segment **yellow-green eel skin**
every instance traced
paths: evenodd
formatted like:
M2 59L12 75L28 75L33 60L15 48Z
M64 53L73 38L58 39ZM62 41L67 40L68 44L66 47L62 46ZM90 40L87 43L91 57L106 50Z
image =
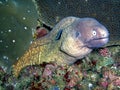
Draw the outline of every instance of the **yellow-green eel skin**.
M98 35L97 38L103 35L100 34L104 34L105 38L108 36L108 33L105 27L102 25L96 20L91 18L92 19L86 18L88 19L84 18L83 19L74 17L70 16L72 17L69 17L65 18L58 23L49 34L34 41L33 42L30 46L29 49L25 52L23 56L18 59L16 63L12 66L13 68L13 72L14 76L18 77L21 70L27 66L32 65L38 65L43 63L44 62L48 63L50 62L54 62L60 65L64 65L68 64L68 65L72 64L79 59L83 58L84 57L91 52L93 48L88 48L88 46L91 47L93 46L87 45L90 43L92 45L89 41L89 43L87 41L91 40L92 42L91 37L92 39L95 33L93 33L92 28L96 27L101 30L95 32L99 34ZM103 42L103 40L101 45L101 41L97 42L96 46L97 44L102 46L102 45L107 43L107 41ZM85 30L90 29L85 33L83 32L85 31L81 29L85 29ZM79 27L80 25L82 27ZM79 29L77 28L81 28ZM85 38L87 39L84 39Z

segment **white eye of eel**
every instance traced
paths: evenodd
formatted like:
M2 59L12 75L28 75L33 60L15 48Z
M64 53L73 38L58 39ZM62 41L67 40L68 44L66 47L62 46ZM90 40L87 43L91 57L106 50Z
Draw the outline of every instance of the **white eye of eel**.
M92 32L93 37L94 35L95 37L97 33L94 29Z

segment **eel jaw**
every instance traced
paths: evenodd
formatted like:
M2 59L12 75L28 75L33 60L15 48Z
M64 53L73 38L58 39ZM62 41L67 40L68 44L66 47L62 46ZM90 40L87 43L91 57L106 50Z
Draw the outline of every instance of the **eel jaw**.
M89 53L93 50L92 49L87 47L82 41L78 39L74 39L73 37L66 37L66 38L62 43L61 47L61 51L68 55L77 59L80 59L84 57Z
M108 37L101 37L103 38L98 38L90 40L86 42L86 46L89 48L93 48L91 49L95 48L98 48L103 46L108 43L109 39Z

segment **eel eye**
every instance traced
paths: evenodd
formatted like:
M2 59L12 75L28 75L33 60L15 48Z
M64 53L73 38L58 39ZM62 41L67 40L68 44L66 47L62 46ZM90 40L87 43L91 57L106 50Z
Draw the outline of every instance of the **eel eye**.
M76 31L75 36L76 34L76 38L81 35L80 32Z
M97 34L95 30L92 31L93 36L97 36L95 35Z

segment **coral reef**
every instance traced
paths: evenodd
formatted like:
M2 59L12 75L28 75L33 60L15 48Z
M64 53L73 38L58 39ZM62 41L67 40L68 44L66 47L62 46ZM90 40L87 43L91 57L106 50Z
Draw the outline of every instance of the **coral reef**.
M120 47L118 46L119 47L105 48L104 48L96 50L87 57L82 60L77 61L76 63L70 66L64 65L66 66L58 65L55 63L45 63L35 66L29 66L23 69L20 74L18 78L13 77L12 72L6 72L3 67L0 67L0 90L9 90L7 89L14 90L116 90L120 89L120 60L117 58L119 53L120 53Z

